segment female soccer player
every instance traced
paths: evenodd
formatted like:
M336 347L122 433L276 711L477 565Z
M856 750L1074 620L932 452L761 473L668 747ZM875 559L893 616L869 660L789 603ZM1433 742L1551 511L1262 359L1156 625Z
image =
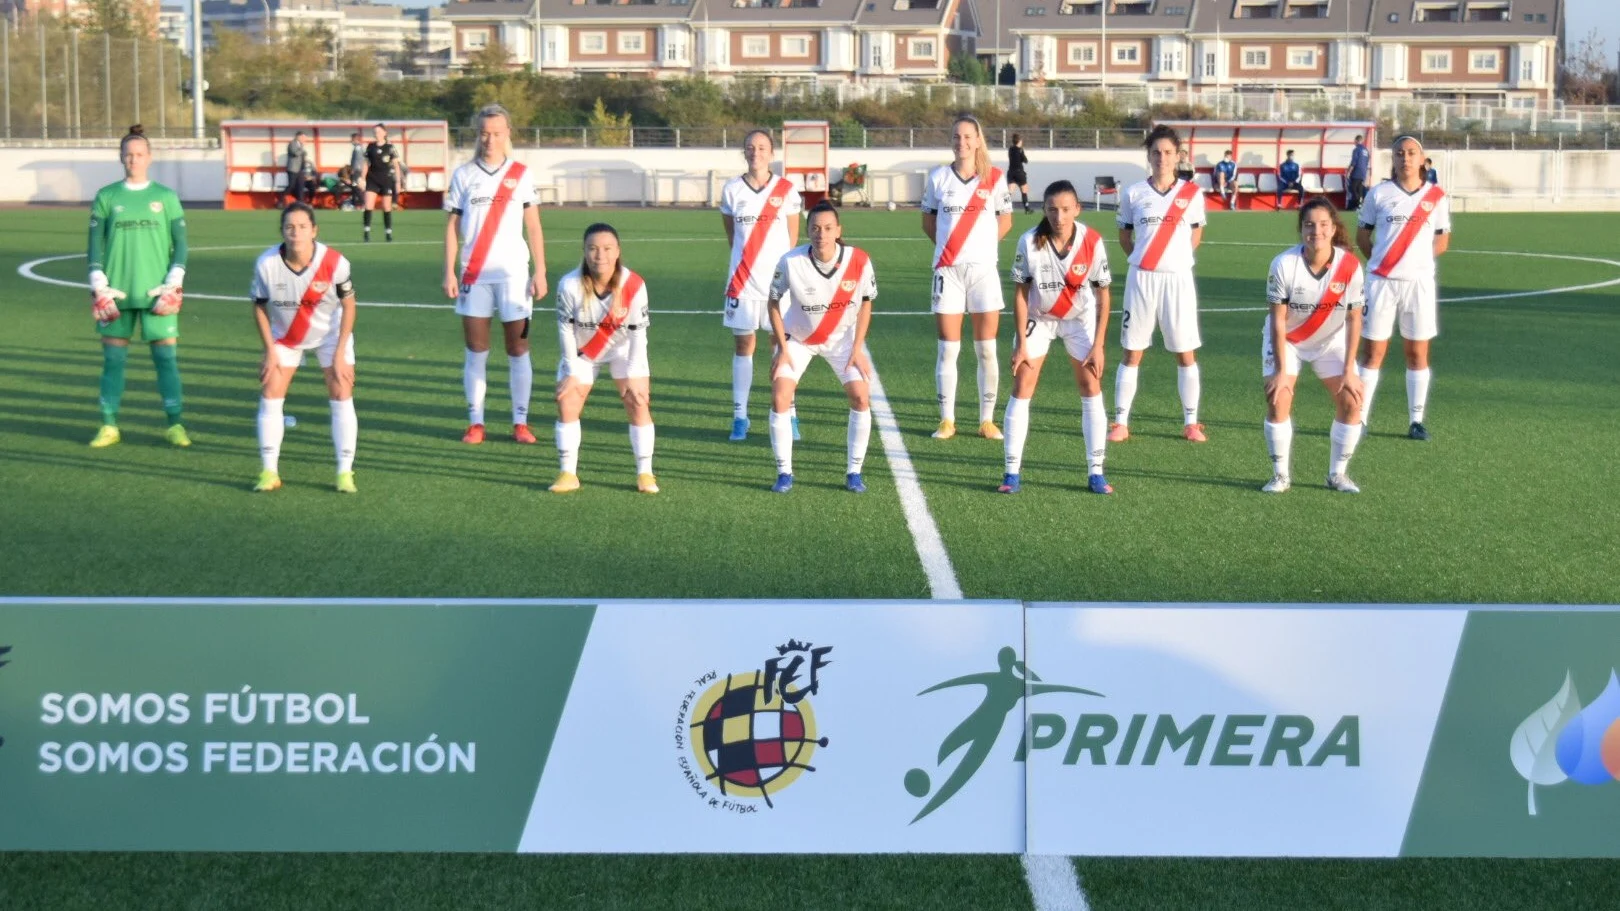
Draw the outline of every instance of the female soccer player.
M1012 228L1012 200L1002 173L991 165L978 120L964 114L953 125L953 164L936 167L925 181L922 202L922 229L935 244L931 310L936 316L939 341L936 365L936 383L941 419L933 438L948 439L956 436L955 407L962 313L970 314L978 364L979 434L990 439L1003 439L993 420L998 390L996 339L999 312L1006 307L997 268L999 240Z
M580 414L601 368L607 366L629 417L629 436L636 467L638 491L651 495L660 492L652 471L655 431L650 409L650 371L647 353L649 316L648 296L642 277L622 265L619 236L612 226L598 222L585 229L583 259L579 268L565 276L557 286L560 355L556 397L559 415L555 430L561 472L549 491L562 494L580 489L576 463L581 439Z
M402 161L395 146L389 141L388 132L384 124L378 123L373 127L374 141L366 146L364 162L360 175L364 190L363 236L366 242L370 241L373 211L380 200L384 214L385 240L392 242L392 214L399 189L403 182Z
M772 272L783 255L798 244L799 232L798 214L803 210L800 195L791 182L771 174L774 147L770 132L756 129L745 136L743 150L747 173L729 180L721 191L720 210L731 254L729 276L724 294L723 324L733 333L735 347L732 365L733 415L730 438L733 442L745 439L750 426L748 407L753 375L757 332L770 329L767 308Z
M1100 387L1104 363L1104 337L1111 300L1111 277L1105 244L1100 234L1077 221L1081 206L1077 192L1068 180L1050 183L1043 194L1045 215L1041 223L1021 236L1010 276L1016 287L1014 301L1015 323L1018 328L1012 360L1013 390L1005 413L1005 473L999 492L1012 494L1020 491L1022 455L1029 425L1029 405L1051 342L1061 339L1071 359L1082 402L1082 429L1087 453L1089 490L1102 495L1113 492L1103 473L1107 418Z
M1350 249L1348 233L1332 203L1320 195L1307 200L1298 213L1298 226L1302 243L1277 256L1271 263L1267 284L1267 302L1271 310L1264 324L1262 364L1267 411L1264 434L1273 464L1273 478L1261 488L1268 493L1284 493L1291 485L1290 471L1293 428L1290 415L1301 362L1309 363L1335 401L1336 415L1330 434L1330 466L1326 482L1329 489L1358 494L1360 488L1345 473L1362 431L1359 413L1364 388L1354 369L1361 330L1363 298L1363 272L1359 261Z
M842 244L839 212L830 203L822 202L811 208L807 220L811 243L788 252L776 266L769 299L769 316L777 351L773 372L773 401L769 432L779 474L771 491L785 494L793 488L793 437L788 410L794 400L798 382L815 356L825 359L837 374L851 403L847 431L846 489L856 493L865 493L862 470L870 435L869 385L872 369L864 347L871 316L871 302L877 295L874 270L865 251Z
M1370 189L1361 207L1356 244L1368 261L1367 310L1361 336L1368 342L1361 353L1360 378L1365 386L1360 415L1362 425L1367 424L1379 378L1379 371L1398 317L1405 350L1410 439L1421 441L1430 439L1425 423L1426 404L1432 376L1429 364L1430 341L1438 334L1438 307L1435 280L1437 258L1449 248L1451 224L1448 195L1437 185L1425 181L1422 143L1410 136L1399 136L1393 144L1393 179Z
M1196 183L1176 179L1174 171L1182 140L1173 128L1159 124L1145 139L1150 177L1131 186L1121 194L1117 220L1120 242L1129 259L1121 332L1124 355L1116 376L1116 419L1107 439L1112 443L1129 440L1129 416L1137 389L1138 371L1145 351L1151 344L1155 328L1162 329L1165 348L1177 356L1178 388L1184 412L1184 438L1195 443L1208 439L1198 418L1201 383L1195 352L1201 345L1193 270L1194 252L1201 242L1205 213L1202 193Z
M547 293L544 241L534 184L524 164L510 157L510 116L504 107L492 103L473 116L478 130L477 155L454 171L443 203L448 216L444 240L443 293L456 300L455 312L461 316L465 348L463 381L470 423L461 440L475 446L485 441L486 375L492 320L498 316L502 326L508 365L514 441L525 445L537 442L528 424L533 375L528 339L533 303Z
M355 364L353 334L356 306L349 261L338 251L318 242L315 211L306 203L292 203L281 215L282 243L266 250L257 259L250 294L264 355L259 374L262 388L257 423L262 466L254 491L267 492L280 489L279 457L284 431L284 400L291 382L307 351L316 351L329 394L332 436L336 458L336 490L341 493L356 493L353 468L358 428L352 396Z
M1023 147L1021 136L1015 133L1011 138L1011 144L1008 150L1008 162L1007 181L1009 188L1016 187L1020 190L1023 210L1027 215L1031 210L1031 202L1029 192L1027 172L1028 157Z
M152 151L140 124L132 126L119 147L125 178L100 189L94 198L89 226L88 261L93 314L102 343L103 363L100 385L101 428L89 445L95 449L115 445L122 439L117 420L124 388L129 343L138 325L142 339L148 341L168 427L164 435L172 446L187 447L191 442L182 424L182 388L177 359L178 322L188 249L185 217L176 194L169 188L148 179Z

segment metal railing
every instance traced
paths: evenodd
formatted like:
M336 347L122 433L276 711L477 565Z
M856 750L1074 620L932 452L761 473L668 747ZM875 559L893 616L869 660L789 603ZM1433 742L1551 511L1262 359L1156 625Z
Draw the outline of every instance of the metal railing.
M182 86L186 78L187 62L173 46L159 40L121 39L61 27L38 15L18 20L0 19L0 138L6 140L71 141L121 138L131 124L141 123L149 137L182 139L192 135L189 110Z

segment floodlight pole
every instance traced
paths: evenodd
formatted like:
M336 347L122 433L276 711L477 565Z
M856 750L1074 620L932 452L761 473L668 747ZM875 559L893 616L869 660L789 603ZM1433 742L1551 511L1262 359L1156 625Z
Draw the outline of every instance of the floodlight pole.
M205 127L203 94L203 53L201 0L191 0L191 43L192 47L191 76L193 103L193 128L194 138L200 140L205 138Z

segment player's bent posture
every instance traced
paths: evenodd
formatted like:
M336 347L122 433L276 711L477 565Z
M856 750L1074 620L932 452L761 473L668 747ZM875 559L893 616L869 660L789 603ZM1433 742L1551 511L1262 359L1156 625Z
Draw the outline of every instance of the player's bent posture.
M380 201L384 214L385 241L393 241L392 216L398 191L403 182L402 161L395 146L389 140L387 129L381 122L373 127L374 141L366 146L360 180L364 188L363 238L367 243L371 239L372 213Z
M1022 457L1029 426L1029 405L1051 344L1060 339L1071 360L1082 403L1082 431L1087 453L1089 490L1102 495L1113 492L1103 473L1108 419L1100 390L1104 363L1104 337L1111 300L1111 275L1102 235L1077 221L1081 206L1077 192L1069 181L1061 180L1048 185L1044 193L1044 221L1020 237L1011 275L1015 287L1014 310L1018 329L1012 361L1013 389L1005 414L1005 475L998 491L1011 494L1020 491Z
M1361 331L1364 277L1360 262L1349 247L1349 236L1334 206L1324 197L1310 197L1299 212L1298 225L1302 243L1273 258L1267 281L1267 301L1270 311L1263 327L1262 364L1267 411L1264 434L1273 465L1273 477L1262 489L1268 493L1284 493L1291 485L1292 404L1301 363L1309 363L1335 401L1335 416L1330 435L1330 465L1326 482L1329 489L1359 494L1359 488L1347 475L1347 467L1362 433L1359 412L1363 390L1354 368Z
M261 391L257 423L262 468L253 490L266 493L280 488L279 457L284 431L284 403L288 388L307 351L315 350L329 394L332 436L336 459L336 490L341 493L356 493L353 466L359 428L352 398L355 366L353 335L356 306L349 261L336 250L318 242L315 213L307 203L293 203L281 215L282 243L268 249L258 257L251 285L254 315L264 352L260 369Z
M510 158L510 116L501 105L486 105L473 117L479 136L476 157L455 170L444 203L448 216L444 241L443 293L456 300L455 311L462 319L465 347L463 381L470 423L461 441L476 446L484 441L486 378L492 318L500 317L508 363L514 441L530 445L537 441L527 423L533 378L528 337L533 303L547 294L544 242L533 181L524 164Z
M1003 438L993 421L998 389L996 340L999 312L1006 308L997 267L999 241L1012 228L1012 199L1002 172L991 165L979 122L968 115L956 119L952 133L953 164L936 167L926 178L922 202L922 230L935 244L931 299L938 332L936 383L941 421L933 437L947 440L955 435L955 405L963 312L969 313L978 365L979 434L989 439Z
M556 298L560 352L556 397L558 413L555 435L561 470L550 492L568 493L581 487L576 468L581 437L580 413L602 367L608 368L628 415L630 441L640 493L655 494L659 491L652 468L655 430L650 410L650 370L647 351L650 314L647 291L642 277L622 265L619 236L612 226L598 222L585 229L583 263L559 281Z
M748 171L727 181L721 193L720 209L731 254L728 281L724 294L723 324L733 333L735 346L732 367L733 416L730 435L732 442L745 439L750 426L748 407L753 377L757 332L771 330L767 312L772 271L783 255L798 244L801 197L790 181L772 175L773 142L768 130L753 130L745 136L743 152Z
M843 244L839 212L825 201L811 208L807 220L810 242L787 253L776 266L769 303L769 316L777 349L773 373L773 403L770 418L770 436L778 473L772 492L785 493L793 488L793 435L788 413L800 379L815 356L825 359L839 377L851 405L847 428L846 488L854 493L865 493L862 471L871 431L869 383L873 371L864 347L871 316L871 302L877 295L874 270L866 251Z
M190 440L182 423L182 388L177 359L178 321L188 249L185 216L175 191L148 178L152 151L140 125L133 126L120 144L120 159L126 175L122 181L104 186L94 198L89 226L88 257L93 316L102 342L103 364L100 385L101 428L89 445L97 449L121 442L118 424L129 344L137 329L149 346L168 427L164 436L173 446L190 446Z
M1393 143L1393 177L1369 191L1360 209L1357 246L1369 260L1366 316L1361 335L1367 342L1361 353L1360 377L1365 387L1361 408L1361 423L1368 422L1383 360L1397 321L1404 341L1410 439L1422 441L1430 438L1425 424L1426 406L1432 376L1429 361L1430 342L1438 333L1438 307L1436 285L1436 261L1449 248L1451 221L1448 196L1438 185L1425 182L1423 147L1416 138L1402 135Z
M1178 360L1178 389L1183 408L1184 438L1194 442L1206 442L1203 425L1197 420L1202 385L1195 352L1201 346L1196 289L1193 275L1194 253L1201 241L1205 219L1203 194L1195 182L1177 180L1173 172L1182 140L1173 128L1161 124L1150 132L1145 142L1151 177L1127 188L1121 196L1118 214L1119 241L1129 258L1120 340L1125 351L1116 375L1116 420L1107 437L1111 443L1129 440L1129 418L1137 388L1139 367L1156 328L1163 332L1164 345Z

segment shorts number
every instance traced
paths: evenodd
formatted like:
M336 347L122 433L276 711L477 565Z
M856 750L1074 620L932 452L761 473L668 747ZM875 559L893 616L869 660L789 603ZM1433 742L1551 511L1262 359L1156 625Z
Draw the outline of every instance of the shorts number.
M934 294L938 296L943 294L944 286L943 276L937 273L934 277Z
M1128 309L1122 312L1122 329L1129 329L1131 312Z
M1036 324L1036 320L1032 319L1027 320L1024 334L1026 338L1031 337Z
M1364 320L1370 317L1370 304L1364 303L1362 307L1362 313Z

